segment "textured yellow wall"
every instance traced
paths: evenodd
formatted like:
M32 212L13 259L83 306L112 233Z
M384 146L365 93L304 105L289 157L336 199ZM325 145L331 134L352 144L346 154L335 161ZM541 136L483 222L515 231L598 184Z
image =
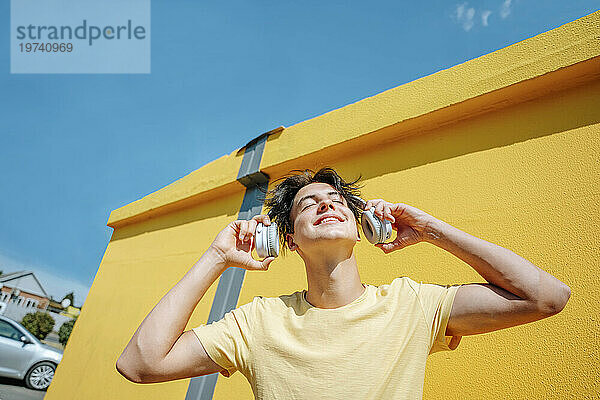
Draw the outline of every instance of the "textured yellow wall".
M166 384L137 385L127 381L117 373L114 367L116 360L139 324L157 302L190 268L214 238L214 233L236 218L242 201L242 191L236 195L219 199L161 217L121 228L114 232L84 307L70 339L62 361L57 370L57 380L48 391L47 398L66 399L183 399L187 390L188 379ZM189 324L188 328L207 322L217 284L215 283L200 302ZM72 378L61 380L61 376Z
M550 98L528 103L384 146L369 148L367 153L332 164L347 176L365 175L365 198L380 198L413 205L469 233L513 250L569 285L573 294L565 310L556 316L529 324L487 334L465 337L454 353L437 353L429 358L424 391L424 399L519 399L584 398L598 392L598 331L597 312L600 265L598 261L600 229L598 225L600 176L598 157L600 153L600 86L599 82L565 92ZM472 268L457 258L429 244L419 244L386 256L363 240L355 249L362 281L376 285L388 283L397 276L408 276L418 281L446 284L485 282ZM266 274L255 272L246 274L239 305L247 303L256 295L275 296L306 288L304 267L298 256L291 255L273 263ZM246 381L240 373L229 379L219 377L214 399L252 398L249 386L246 396L238 397L228 384L235 378Z
M571 286L572 296L563 312L550 318L501 331L465 337L456 351L437 353L429 358L424 391L424 399L504 399L592 398L598 395L598 346L599 228L600 81L598 65L599 12L557 30L567 43L575 26L597 41L555 73L532 74L516 92L524 96L502 103L500 94L485 114L472 108L460 108L463 117L442 122L427 109L410 128L418 132L405 136L410 120L359 139L354 134L337 138L326 146L312 143L328 135L324 128L343 118L345 112L325 114L324 121L307 122L298 137L291 128L268 138L262 168L275 179L288 168L333 166L349 179L361 173L365 180L364 197L407 203L417 207L469 233L511 249ZM113 212L111 222L116 228L46 399L184 399L189 380L140 386L126 381L114 370L114 363L137 326L156 303L199 257L218 231L238 215L244 188L226 179L235 179L241 157L233 154L220 161L219 176L227 190L213 194L219 183L207 181L204 168L153 196ZM446 284L484 281L469 265L433 245L420 244L386 256L364 240L355 248L362 281L376 285L387 283L401 275L419 281ZM247 272L238 304L250 302L254 296L277 296L306 288L304 267L295 253L275 261L268 272ZM252 399L252 392L245 378L238 372L230 378L218 377L214 399ZM538 39L499 52L517 64L527 65L528 57L548 44ZM218 282L214 283L194 314L187 328L206 322ZM145 210L166 207L171 201L180 204L148 218ZM297 160L284 149L296 144ZM180 202L195 197L203 200L193 205ZM484 75L486 62L478 69L467 71ZM460 85L454 73L446 85ZM581 80L565 81L565 72ZM361 118L377 120L380 116L365 114ZM525 98L536 87L538 97ZM214 191L198 197L201 190ZM386 95L380 101L389 105ZM305 129L314 122L315 129ZM521 50L534 46L531 52ZM368 100L377 103L377 96Z

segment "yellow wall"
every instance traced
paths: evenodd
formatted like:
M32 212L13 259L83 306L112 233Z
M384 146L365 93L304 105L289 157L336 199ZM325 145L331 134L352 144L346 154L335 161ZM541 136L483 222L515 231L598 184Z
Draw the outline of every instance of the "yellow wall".
M397 92L432 83L450 92L465 80L488 77L490 60L511 72L506 63L528 66L529 75L516 68L512 80L505 77L443 106L432 103L429 91L414 93L424 97L398 117L388 121L378 113L369 114L371 108L397 110L391 106L409 101L398 97L390 101L388 92L310 120L268 138L261 168L275 179L291 168L333 166L350 179L361 173L365 180L364 196L411 204L467 232L515 251L572 287L572 297L564 311L551 318L497 332L463 338L457 351L437 353L429 358L424 391L424 399L503 399L589 398L598 393L598 321L599 254L600 122L600 13L595 13L551 32L393 90ZM234 182L242 157L238 152L219 160L221 182L212 182L206 177L215 166L204 167L159 192L160 196L151 196L113 212L109 224L116 228L46 399L184 399L189 380L140 386L126 381L114 369L115 361L138 325L160 298L184 275L221 228L238 216L244 187ZM464 262L430 244L420 244L386 256L363 240L355 249L362 281L378 286L402 275L418 281L446 284L483 282L482 278ZM267 272L247 272L238 305L250 302L254 296L277 296L306 288L304 266L294 253L275 261ZM218 377L214 399L252 399L251 389L244 377L238 372L230 378ZM572 33L595 39L558 61L538 56L558 42L572 48ZM207 322L217 281L199 304L187 328ZM347 118L363 118L363 130L337 134L318 143ZM347 116L351 108L364 114Z

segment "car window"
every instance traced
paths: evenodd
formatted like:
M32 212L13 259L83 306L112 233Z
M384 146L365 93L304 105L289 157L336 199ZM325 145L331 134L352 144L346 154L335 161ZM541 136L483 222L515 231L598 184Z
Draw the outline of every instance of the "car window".
M20 323L16 321L13 321L14 325L15 324L22 329L19 334L22 335L23 335L23 331L29 333L29 335L28 339L38 343L41 344L41 342L26 328Z
M10 339L19 340L22 335L22 333L18 331L18 330L8 323L0 320L0 336L5 337Z

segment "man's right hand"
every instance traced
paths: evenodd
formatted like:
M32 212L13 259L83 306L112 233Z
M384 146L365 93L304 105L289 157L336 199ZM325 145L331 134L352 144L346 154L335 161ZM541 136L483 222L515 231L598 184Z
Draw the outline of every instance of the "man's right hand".
M269 257L261 261L254 260L251 255L254 245L254 235L257 224L261 222L265 225L271 225L267 215L259 215L248 221L238 220L231 223L220 232L204 254L185 275L159 302L142 322L117 361L116 368L125 378L138 383L156 383L205 375L221 371L222 367L212 361L196 336L191 330L184 331L192 313L209 288L229 266L235 266L250 270L266 270L275 257Z
M218 234L210 247L214 249L221 258L226 268L232 266L239 267L248 270L267 270L274 257L268 257L261 261L254 260L251 255L252 251L255 247L255 232L257 224L261 222L266 226L270 225L270 218L266 215L258 215L249 220L237 220L232 222Z

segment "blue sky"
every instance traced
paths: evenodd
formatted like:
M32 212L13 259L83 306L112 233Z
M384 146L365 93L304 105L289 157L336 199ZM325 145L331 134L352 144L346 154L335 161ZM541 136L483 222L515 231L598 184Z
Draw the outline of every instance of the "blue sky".
M75 289L77 306L81 303L93 281L113 229L105 227L110 211L150 194L207 163L244 145L251 139L279 125L288 126L499 49L557 27L598 10L598 0L550 0L430 1L412 2L390 1L247 1L211 2L153 0L151 27L151 74L10 74L10 2L0 3L0 25L4 27L0 40L0 122L0 270L7 272L24 269L33 270L55 299Z

